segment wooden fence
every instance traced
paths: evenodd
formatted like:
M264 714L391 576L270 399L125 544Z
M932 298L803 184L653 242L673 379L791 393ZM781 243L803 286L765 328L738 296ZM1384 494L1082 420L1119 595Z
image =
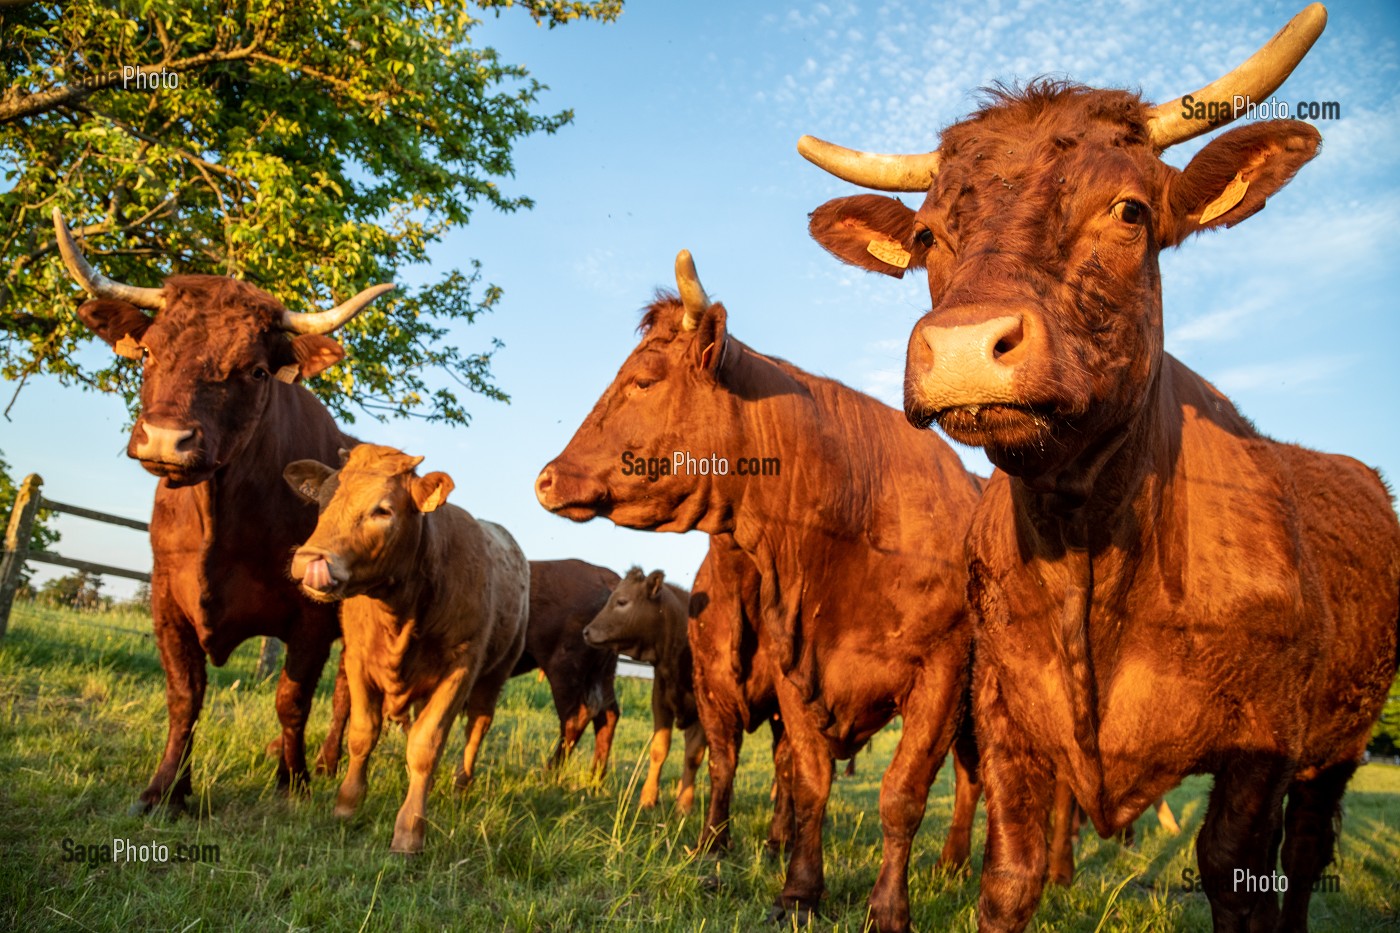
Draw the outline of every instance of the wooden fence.
M30 549L32 527L39 510L43 509L150 533L148 523L59 502L41 495L42 477L30 473L21 483L5 534L3 558L0 562L0 637L4 636L24 565L28 562L41 562L102 575L115 576L149 583L151 578L148 572L125 569L67 557L52 552ZM268 676L275 670L281 646L275 638L263 638L257 670L258 679Z

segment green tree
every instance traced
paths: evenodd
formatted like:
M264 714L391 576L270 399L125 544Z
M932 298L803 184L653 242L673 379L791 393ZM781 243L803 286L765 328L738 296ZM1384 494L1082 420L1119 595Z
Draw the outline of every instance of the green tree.
M3 529L7 528L18 491L18 483L11 477L9 465L0 452L0 537L5 533ZM35 521L32 527L29 546L30 550L49 550L59 541L59 533L51 526L52 512L41 508L36 514ZM20 570L21 591L26 591L31 574L27 567Z
M0 1L0 166L8 189L0 198L0 375L20 383L37 373L134 398L138 370L122 360L91 371L72 352L89 335L73 313L80 297L57 260L49 216L59 206L100 271L119 280L153 286L169 273L204 272L239 276L273 293L295 311L324 307L425 260L427 248L483 204L507 212L531 206L529 198L501 190L496 181L512 175L511 147L521 136L560 129L573 113L536 114L540 84L489 48L471 44L474 9L496 13L515 5L551 28L576 19L613 20L622 0L371 0L141 0ZM353 405L378 416L411 414L458 424L470 420L458 391L506 400L489 372L495 341L466 353L444 338L450 325L471 322L500 299L473 262L372 307L342 334L350 358L312 386L338 416L350 420Z
M100 594L103 584L101 576L90 574L86 571L78 571L64 576L50 579L42 584L36 596L37 601L54 607L93 611L108 607L110 601Z
M1400 676L1393 683L1386 703L1379 719L1372 729L1372 735L1368 747L1373 754L1388 756L1400 755Z

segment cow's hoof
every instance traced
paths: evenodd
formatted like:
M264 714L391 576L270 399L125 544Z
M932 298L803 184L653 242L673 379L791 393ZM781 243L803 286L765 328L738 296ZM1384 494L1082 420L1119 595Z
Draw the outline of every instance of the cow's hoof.
M421 853L424 848L424 840L421 838L415 838L411 836L402 839L396 836L391 845L391 852L403 856L413 856Z
M163 799L158 796L153 798L149 795L143 794L138 800L131 804L126 814L131 817L161 817L173 822L186 814L187 806L184 799Z
M460 771L455 775L453 784L455 792L460 795L464 794L470 789L474 782L474 775L469 775L464 772Z
M721 889L723 885L721 878L717 873L709 873L701 877L699 881L699 888L703 893L712 894L718 893Z
M763 843L763 854L765 858L774 859L781 859L787 848L787 842L783 840L769 839Z
M768 923L788 926L794 923L799 928L804 928L811 925L818 915L815 909L799 903L789 907L776 905L770 909L766 919Z
M334 760L318 759L314 767L314 774L318 776L334 776L338 769L338 759Z

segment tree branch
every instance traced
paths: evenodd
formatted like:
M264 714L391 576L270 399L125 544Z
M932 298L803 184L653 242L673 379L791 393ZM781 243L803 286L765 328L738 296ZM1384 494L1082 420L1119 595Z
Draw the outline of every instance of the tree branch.
M0 125L51 111L61 107L79 104L95 92L119 87L124 90L128 82L148 75L172 72L181 73L198 69L221 62L244 60L254 55L257 47L256 43L227 50L209 52L170 62L153 65L136 66L130 75L124 76L124 68L32 94L27 94L21 89L12 87L0 96Z

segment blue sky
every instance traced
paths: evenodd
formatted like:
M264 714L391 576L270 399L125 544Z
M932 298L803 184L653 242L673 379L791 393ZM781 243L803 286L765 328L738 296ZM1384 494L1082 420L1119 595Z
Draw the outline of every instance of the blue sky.
M454 502L511 528L531 558L579 557L622 570L634 562L688 585L706 550L705 536L632 533L600 520L579 526L542 511L532 494L534 475L563 447L634 344L638 310L657 286L670 286L676 250L690 248L709 293L727 304L731 333L750 345L899 405L905 341L929 299L921 276L900 282L841 266L807 237L806 214L824 201L855 190L805 163L794 149L803 132L875 151L927 151L941 128L975 108L978 86L1054 73L1091 85L1135 88L1156 102L1194 90L1244 59L1303 6L1300 0L1226 8L1220 3L885 2L881 3L633 2L616 23L543 30L515 11L487 19L472 35L551 86L543 107L575 110L576 122L556 135L528 139L516 149L516 175L501 186L536 199L536 209L507 216L482 211L434 252L440 268L475 257L506 294L496 313L452 335L469 350L502 338L495 371L512 404L473 400L469 429L362 419L351 429L364 439L399 446L455 476ZM1222 389L1270 436L1356 457L1400 480L1397 422L1400 265L1391 259L1400 225L1400 9L1394 3L1335 3L1323 38L1276 96L1283 101L1339 101L1342 119L1319 123L1324 151L1258 215L1233 230L1197 237L1162 259L1168 349ZM118 401L43 382L29 385L0 429L0 448L16 473L40 472L52 498L137 517L148 517L155 480L125 457L125 413ZM142 535L64 518L64 554L146 568L150 553ZM1199 143L1170 150L1166 161L1182 167ZM963 451L970 466L988 472L980 453ZM406 282L434 277L411 269Z

